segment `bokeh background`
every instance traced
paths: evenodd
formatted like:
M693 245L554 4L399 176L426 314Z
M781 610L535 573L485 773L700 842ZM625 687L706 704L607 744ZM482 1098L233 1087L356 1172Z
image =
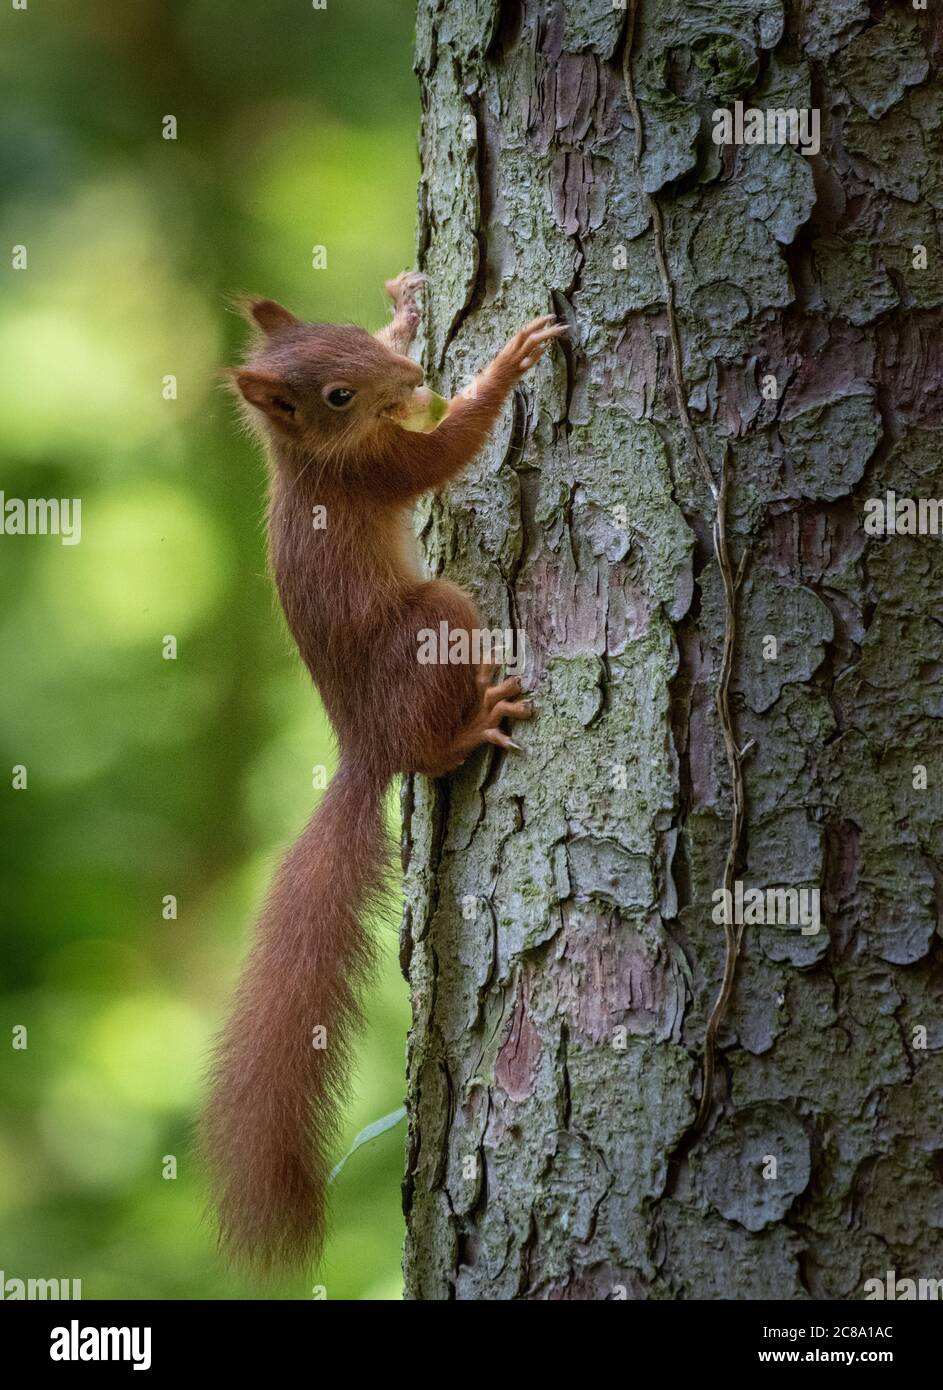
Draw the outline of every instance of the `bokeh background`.
M330 1298L400 1298L402 1124L357 1151L334 1184L334 1233L319 1269L267 1286L227 1271L218 1260L191 1138L205 1061L274 863L317 802L312 769L335 764L330 731L284 629L266 572L263 538L264 470L216 373L238 355L245 327L226 307L232 290L275 296L307 317L383 324L383 280L413 262L419 97L412 71L413 0L328 0L324 11L296 0L135 0L134 4L31 0L26 11L1 8L0 487L7 497L81 497L82 543L66 547L54 536L0 536L0 858L0 1267L8 1277L82 1278L84 1298L306 1298L321 1283ZM385 947L347 1120L347 1138L402 1104L407 996L396 962L395 922L377 925ZM11 268L13 246L27 246L28 269ZM28 767L28 789L12 789L13 766ZM312 269L312 246L327 247L327 269ZM14 1026L28 1027L28 1049L12 1048ZM164 116L177 117L177 140L162 139ZM177 637L177 660L163 659L165 635ZM167 894L178 898L177 920L162 916ZM163 398L166 376L177 377L177 400ZM177 1157L177 1179L164 1178L166 1154Z

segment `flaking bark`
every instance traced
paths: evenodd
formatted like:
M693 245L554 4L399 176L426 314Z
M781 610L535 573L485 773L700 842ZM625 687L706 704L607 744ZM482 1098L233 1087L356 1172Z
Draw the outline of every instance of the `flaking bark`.
M433 280L425 346L431 383L452 392L531 315L554 309L571 324L571 347L540 365L470 474L424 507L420 525L429 566L473 590L491 627L524 628L538 717L518 734L527 758L479 755L445 784L415 779L404 792L407 895L402 952L416 1010L409 1050L410 1145L405 1186L407 1295L416 1298L862 1298L868 1277L943 1277L943 960L939 908L943 878L943 739L939 736L943 544L931 536L866 537L862 513L868 497L941 497L941 21L906 6L752 0L706 5L639 0L632 70L645 136L636 178L633 123L622 75L627 15L597 0L456 3L420 0L417 56L423 99L420 263ZM745 759L746 820L739 874L746 885L821 888L826 920L818 937L775 926L746 927L731 1009L720 1034L716 1101L704 1133L694 1133L705 1026L723 971L723 929L710 920L730 832L731 790L714 696L724 637L723 594L709 544L713 505L679 422L663 293L647 197L660 208L692 422L717 477L725 446L731 446L730 542L736 564L747 549L730 698ZM717 148L710 140L712 110L733 104L820 108L822 154L807 159L788 147ZM763 659L764 636L777 636L777 660Z

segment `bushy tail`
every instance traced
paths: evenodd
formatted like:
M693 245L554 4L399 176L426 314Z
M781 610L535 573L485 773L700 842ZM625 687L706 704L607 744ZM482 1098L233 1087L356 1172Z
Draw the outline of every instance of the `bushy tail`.
M327 1177L338 1131L339 1108L347 1092L351 1043L361 1021L359 995L372 966L373 944L363 927L363 915L381 893L388 848L382 822L383 787L365 771L343 761L313 817L281 864L262 915L254 945L237 988L232 1013L215 1049L211 1097L202 1121L202 1146L211 1172L222 1247L232 1256L264 1270L296 1266L319 1252L325 1236Z

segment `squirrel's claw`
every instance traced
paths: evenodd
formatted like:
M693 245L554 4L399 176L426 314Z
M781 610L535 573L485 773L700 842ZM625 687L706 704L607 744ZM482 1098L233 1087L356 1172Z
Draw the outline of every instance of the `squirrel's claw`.
M417 271L403 271L396 277L385 282L385 291L397 306L406 298L414 298L417 292L428 283L428 277L425 273Z
M568 332L568 325L560 322L554 314L537 317L519 331L506 345L498 356L497 361L510 367L517 375L521 376L538 362L551 341L562 336Z

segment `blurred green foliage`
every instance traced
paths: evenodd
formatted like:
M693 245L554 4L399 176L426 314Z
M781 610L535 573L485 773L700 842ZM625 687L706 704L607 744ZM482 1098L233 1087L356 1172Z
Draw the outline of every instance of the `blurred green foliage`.
M316 799L311 769L335 762L330 730L284 630L266 572L263 537L264 470L216 373L237 358L244 334L225 297L241 289L281 298L306 317L380 324L387 318L381 282L412 262L414 238L418 96L412 71L413 0L329 0L324 11L298 0L138 0L126 6L31 0L27 10L0 9L2 67L0 409L4 424L0 486L8 497L81 497L82 543L66 547L54 536L0 536L2 967L0 1006L0 1267L10 1277L82 1278L84 1298L306 1298L321 1283L330 1299L400 1297L402 1125L355 1153L334 1185L334 1233L319 1270L266 1286L226 1270L217 1257L191 1137L205 1062L275 860L305 822ZM407 1001L391 921L377 926L385 947L345 1138L402 1103ZM11 788L13 766L28 767L28 789ZM11 268L13 246L27 246L28 269ZM177 921L161 916L166 894L178 897ZM177 637L177 660L162 659L164 635ZM16 1024L28 1028L27 1050L10 1045ZM178 139L161 138L164 116L176 116ZM313 246L327 247L327 269L312 269ZM168 374L178 378L176 401L161 394ZM164 1178L165 1155L177 1156L178 1178Z

